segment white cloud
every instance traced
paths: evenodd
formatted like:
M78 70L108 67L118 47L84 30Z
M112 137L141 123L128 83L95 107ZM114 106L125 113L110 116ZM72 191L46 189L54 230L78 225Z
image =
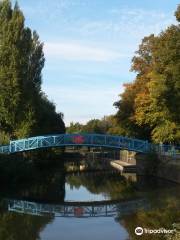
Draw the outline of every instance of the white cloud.
M76 27L76 31L79 31L82 35L91 37L96 36L103 37L109 40L109 39L120 40L125 38L130 39L131 37L131 43L133 43L134 39L138 39L138 41L146 35L153 33L158 34L169 25L176 22L173 13L166 13L162 11L151 10L138 8L131 8L129 7L125 8L116 8L108 10L106 19L92 20L93 19L84 21L79 20L79 27Z
M44 47L45 55L48 57L56 57L65 60L76 60L91 61L104 62L113 61L123 57L127 57L128 55L119 53L111 50L100 48L90 46L86 46L78 43L64 42L47 42Z

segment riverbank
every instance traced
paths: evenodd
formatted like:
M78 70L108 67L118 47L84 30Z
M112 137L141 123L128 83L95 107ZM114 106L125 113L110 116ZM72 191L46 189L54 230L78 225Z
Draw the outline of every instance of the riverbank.
M160 178L180 184L180 159L179 157L175 157L164 155L158 155L154 153L144 154L137 153L133 152L129 152L126 150L122 150L120 154L120 159L112 160L110 164L113 168L117 169L122 172L133 172L133 171L137 173L137 175L152 176Z
M180 184L180 159L176 159L172 157L167 156L157 155L152 156L152 158L142 154L137 154L136 157L137 173L141 175L150 175L164 179Z

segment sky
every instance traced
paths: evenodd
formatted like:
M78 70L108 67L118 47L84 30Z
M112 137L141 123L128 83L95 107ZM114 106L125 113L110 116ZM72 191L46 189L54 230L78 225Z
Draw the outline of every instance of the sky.
M24 14L26 19L25 24L33 30L37 31L42 42L44 42L44 51L46 60L42 75L43 79L42 90L47 94L48 98L55 103L57 111L63 112L66 125L68 126L70 122L77 122L84 123L91 119L97 118L101 118L106 115L114 114L116 110L113 103L119 99L119 94L123 92L123 83L134 81L135 73L130 72L131 60L143 37L152 33L159 34L162 30L166 29L168 25L176 23L174 13L180 1L176 0L52 0L19 0L18 3Z

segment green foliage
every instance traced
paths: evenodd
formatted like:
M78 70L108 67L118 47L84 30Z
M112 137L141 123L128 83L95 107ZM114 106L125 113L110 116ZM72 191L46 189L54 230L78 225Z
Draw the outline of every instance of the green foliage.
M93 119L89 121L88 121L86 125L84 126L83 131L86 133L95 133L102 134L106 132L107 126L105 121L102 121L98 119Z
M34 127L34 134L43 134L60 133L64 133L65 131L65 125L63 121L63 114L61 113L57 113L56 110L54 103L50 102L47 97L44 93L41 93L41 97L37 103L36 106L36 123Z
M17 2L13 8L9 0L0 1L0 134L4 136L3 139L25 137L39 133L44 134L53 131L65 132L65 127L63 121L63 117L61 113L56 113L54 104L49 101L44 95L41 90L42 77L41 72L44 66L45 60L43 50L43 43L40 42L38 34L27 27L26 28L24 22L25 20L23 14L19 8Z
M1 131L0 136L0 143L3 145L7 145L5 144L9 143L10 137L8 134L3 131Z
M111 116L106 116L101 119L93 119L89 121L85 124L84 125L77 122L78 123L75 123L71 122L69 127L67 129L67 133L87 133L106 134L112 134L114 135L119 134L119 135L121 134L121 130L116 121L115 117L110 115Z
M135 56L132 60L132 71L136 71L137 75L135 81L130 84L126 84L124 93L120 95L121 99L114 104L118 109L116 116L117 120L125 135L146 138L157 143L161 142L164 143L172 143L176 144L180 143L180 77L180 29L180 25L173 25L157 36L151 35L143 39ZM180 8L179 5L175 14L178 22L180 18Z
M81 124L77 122L75 123L71 122L69 127L67 127L66 132L69 133L81 133L83 130L83 124Z
M118 125L117 120L114 115L111 115L106 117L106 122L107 120L109 124L108 127L108 128L106 133L108 134L115 135L122 135L122 130L120 126Z
M175 13L175 14L177 21L179 21L180 23L180 5L178 5L177 9Z
M52 221L52 217L50 216L43 217L41 216L33 216L25 214L25 215L10 213L12 212L4 212L0 213L0 239L7 240L11 240L9 239L16 240L24 239L29 240L40 239L40 233L43 228L45 228L46 225Z
M179 207L176 200L175 199L171 199L170 198L171 202L167 202L167 204L165 208L155 208L149 211L139 211L135 214L130 216L128 216L123 219L123 224L126 228L132 240L140 239L140 237L135 234L134 231L136 227L140 225L142 228L153 229L158 229L162 228L169 229L173 229L173 223L179 223L180 212L178 211ZM143 234L143 238L141 239L150 240L162 240L173 239L175 240L180 238L178 238L179 234L178 231L171 234Z

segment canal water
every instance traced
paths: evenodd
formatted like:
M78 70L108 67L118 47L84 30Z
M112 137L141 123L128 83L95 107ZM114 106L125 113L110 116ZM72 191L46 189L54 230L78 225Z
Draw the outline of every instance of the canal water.
M36 182L24 184L6 189L1 189L0 200L0 240L7 240L88 240L115 240L142 239L176 239L175 236L175 231L171 234L144 234L140 236L135 234L135 228L140 227L148 229L161 229L159 228L171 229L178 228L180 221L180 186L175 184L158 179L150 178L144 178L133 173L119 174L121 173L112 170L106 171L75 172L67 173L55 171L41 175Z

